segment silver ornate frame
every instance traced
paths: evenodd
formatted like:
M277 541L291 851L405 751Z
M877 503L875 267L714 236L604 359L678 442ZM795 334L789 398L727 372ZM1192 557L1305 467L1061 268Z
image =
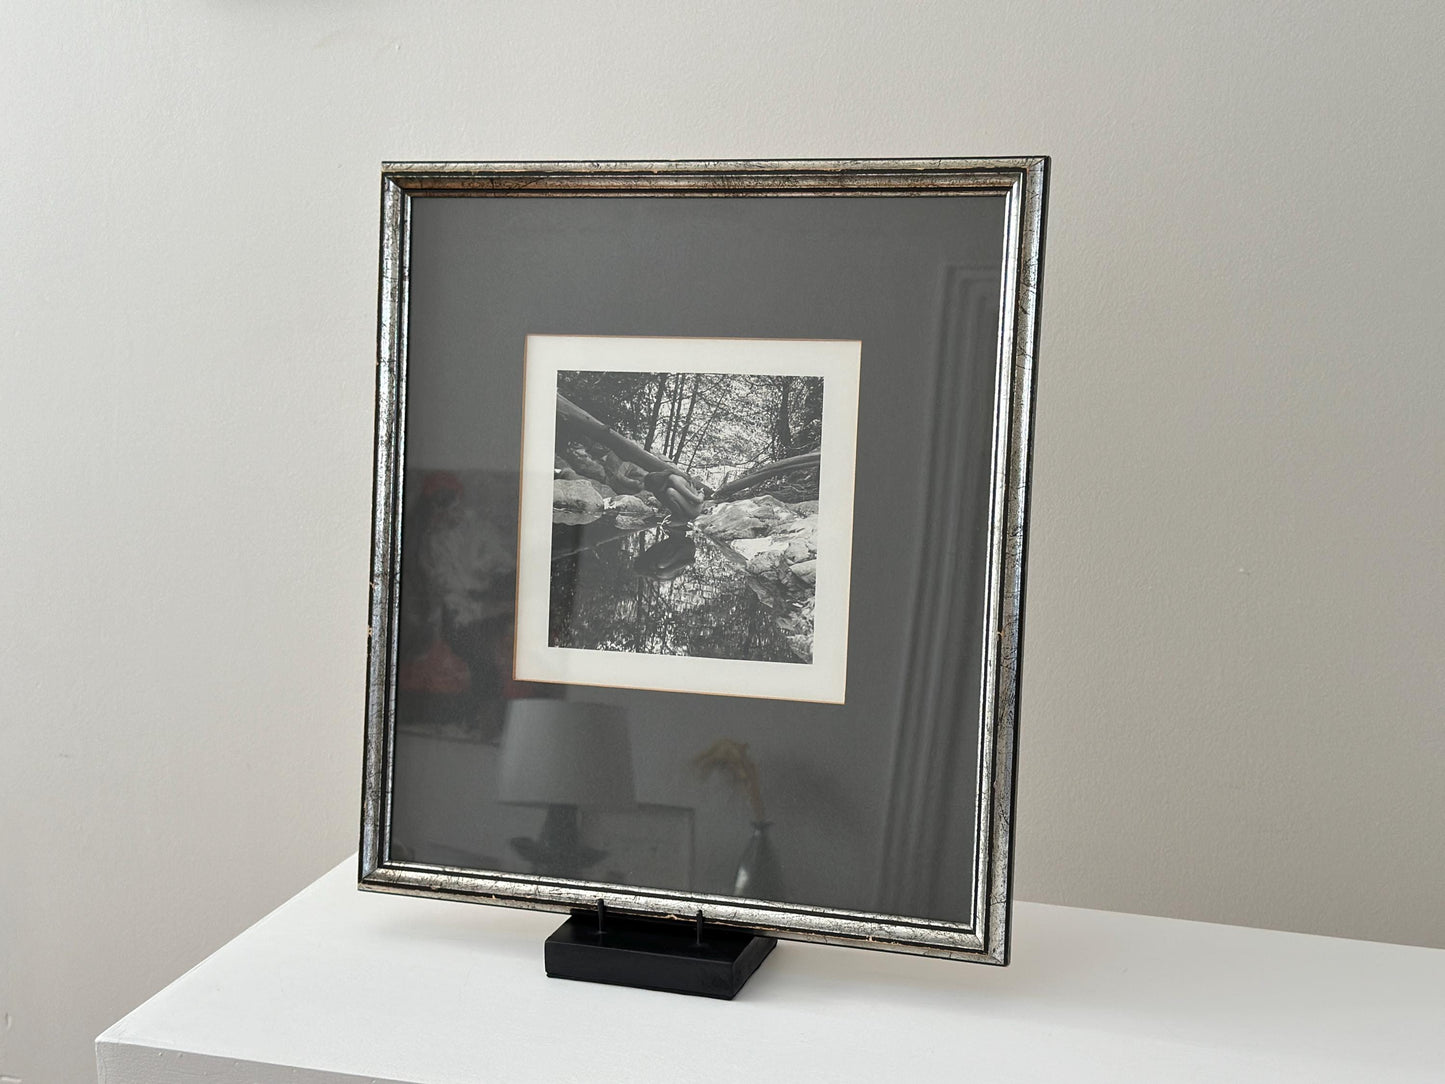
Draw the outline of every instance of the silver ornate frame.
M366 732L359 876L362 889L556 911L595 905L599 898L618 911L691 918L700 910L708 921L754 928L780 937L998 964L1008 963L1018 697L1035 368L1048 161L1046 157L982 159L383 164L375 467ZM555 196L927 196L985 194L1005 196L1006 224L993 432L985 643L976 824L973 917L969 924L590 882L389 861L389 846L406 393L410 210L413 197L468 194L528 198Z

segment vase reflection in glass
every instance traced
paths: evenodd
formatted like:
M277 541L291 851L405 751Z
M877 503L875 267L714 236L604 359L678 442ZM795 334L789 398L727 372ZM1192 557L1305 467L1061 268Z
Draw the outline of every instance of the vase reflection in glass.
M753 821L751 836L737 868L733 889L734 895L757 899L780 901L787 897L780 863L768 832L772 822L766 821Z

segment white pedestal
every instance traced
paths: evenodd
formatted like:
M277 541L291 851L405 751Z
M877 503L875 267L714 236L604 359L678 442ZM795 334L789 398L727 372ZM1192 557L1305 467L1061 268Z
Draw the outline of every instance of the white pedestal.
M1445 952L1432 950L1029 904L1015 908L1014 965L1003 969L783 941L734 1002L546 979L541 944L563 916L358 892L351 861L324 877L105 1032L97 1041L101 1084L343 1084L470 1084L510 1082L990 1081L1304 1081L1439 1081L1445 1078Z

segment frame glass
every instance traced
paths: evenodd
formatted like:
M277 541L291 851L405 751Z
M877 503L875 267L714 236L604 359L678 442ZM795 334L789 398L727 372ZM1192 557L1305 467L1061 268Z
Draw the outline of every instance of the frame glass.
M376 463L360 886L365 889L561 911L605 903L620 913L693 916L785 937L1003 964L1008 960L1012 820L1030 444L1047 158L761 162L387 164L383 169Z

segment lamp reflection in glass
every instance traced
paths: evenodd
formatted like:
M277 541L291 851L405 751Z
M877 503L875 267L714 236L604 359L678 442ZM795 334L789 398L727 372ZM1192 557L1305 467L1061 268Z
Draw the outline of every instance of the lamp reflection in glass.
M578 815L579 808L603 811L627 810L636 807L630 742L625 711L613 705L546 699L513 700L508 706L501 745L499 800L503 803L545 807L548 812L538 838L512 838L512 847L541 875L578 879L606 854L581 842Z

